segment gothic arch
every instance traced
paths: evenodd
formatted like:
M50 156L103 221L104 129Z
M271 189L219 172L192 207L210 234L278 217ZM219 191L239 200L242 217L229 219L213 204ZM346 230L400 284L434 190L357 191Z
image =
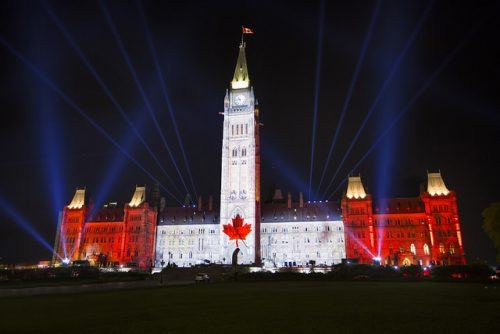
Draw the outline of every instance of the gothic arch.
M235 217L238 213L243 219L246 216L244 211L240 206L236 206L231 212L230 217L231 219Z

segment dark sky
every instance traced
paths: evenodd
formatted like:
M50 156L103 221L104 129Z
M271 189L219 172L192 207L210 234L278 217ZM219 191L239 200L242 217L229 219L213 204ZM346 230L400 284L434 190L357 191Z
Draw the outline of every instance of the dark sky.
M55 232L57 211L69 202L76 186L86 186L95 201L129 201L136 184L152 184L154 180L125 156L18 57L28 59L152 175L182 200L185 191L98 2L90 1L48 1L48 5L70 35L181 191L177 192L123 118L45 9L42 1L2 1L1 6L1 62L0 205L0 262L47 260L51 254L33 235L52 244ZM341 162L364 119L429 3L425 1L382 1L338 139L318 200L340 164L330 194L350 172L360 173L369 192L379 197L417 196L427 172L441 170L448 187L457 192L467 255L493 261L495 252L481 228L481 212L489 203L500 200L499 151L500 131L498 45L498 3L485 1L436 1L391 78L348 157ZM198 194L218 194L220 187L220 163L223 99L233 73L242 24L253 28L256 34L247 38L247 55L251 80L262 111L262 188L265 196L274 186L297 195L299 191L307 192L310 162L321 3L313 1L143 1L144 12ZM326 1L325 7L318 96L318 115L312 189L316 189L377 1ZM163 94L136 1L105 1L106 5L152 109L189 188L189 179ZM425 88L402 119L393 127L356 169L352 169L411 99L425 84ZM432 82L428 80L457 45L463 45ZM31 228L32 235L5 212L9 208L17 212ZM343 186L331 199L341 199ZM169 205L176 205L174 198L167 198Z

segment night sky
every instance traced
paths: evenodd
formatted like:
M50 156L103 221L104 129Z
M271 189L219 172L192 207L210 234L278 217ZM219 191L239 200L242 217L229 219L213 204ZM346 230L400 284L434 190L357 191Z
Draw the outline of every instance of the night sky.
M136 184L151 184L155 181L110 142L111 137L182 202L185 191L104 13L103 5L113 22L148 101L189 189L192 189L147 38L149 31L198 195L206 196L219 193L223 99L233 74L242 24L255 30L255 35L246 37L250 76L262 114L262 192L265 199L275 186L297 198L300 191L308 194L314 107L317 94L317 126L312 188L315 195L327 155L378 2L374 1L325 1L323 14L320 1L142 1L142 5L134 1L44 1L2 1L1 5L0 60L1 109L0 158L0 262L31 262L50 258L50 252L39 240L53 244L58 210L69 203L76 187L85 186L96 202L129 200ZM421 183L426 182L426 171L441 171L448 188L457 192L467 257L495 260L494 248L482 230L481 211L492 202L500 200L500 140L498 18L500 3L484 1L381 1L373 28L321 190L312 200L326 199L321 195L338 168L338 173L327 196L339 201L345 186L338 186L350 172L361 174L368 191L376 197L418 196ZM111 93L180 190L176 191L65 36L70 37ZM108 135L97 130L19 57L29 61ZM391 71L392 75L345 162L338 167ZM420 26L399 65L392 68L421 20ZM417 93L410 108L393 128L387 128ZM6 212L11 208L25 219L24 229ZM360 164L362 157L385 131L385 135ZM169 205L178 205L177 201L163 192ZM147 30L139 6L145 14Z

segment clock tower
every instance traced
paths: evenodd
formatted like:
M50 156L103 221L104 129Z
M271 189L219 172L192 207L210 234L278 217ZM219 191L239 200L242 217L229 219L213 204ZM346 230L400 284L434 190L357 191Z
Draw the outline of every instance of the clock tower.
M225 234L221 225L221 233L222 258L223 262L228 264L237 258L238 264L260 264L260 154L258 108L254 95L253 88L250 84L245 52L245 43L242 41L239 47L239 52L236 66L230 89L226 91L224 102L224 112L221 179L220 218L220 225L232 224L232 219L239 215L244 219L244 224L250 224L251 232L242 240L237 243Z

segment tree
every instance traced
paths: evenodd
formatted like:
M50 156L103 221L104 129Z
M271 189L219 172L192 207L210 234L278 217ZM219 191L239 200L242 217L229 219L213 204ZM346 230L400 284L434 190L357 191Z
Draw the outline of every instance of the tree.
M500 262L500 202L490 204L487 208L483 210L482 214L483 218L483 223L482 228L493 242L494 245L497 250L497 261Z

